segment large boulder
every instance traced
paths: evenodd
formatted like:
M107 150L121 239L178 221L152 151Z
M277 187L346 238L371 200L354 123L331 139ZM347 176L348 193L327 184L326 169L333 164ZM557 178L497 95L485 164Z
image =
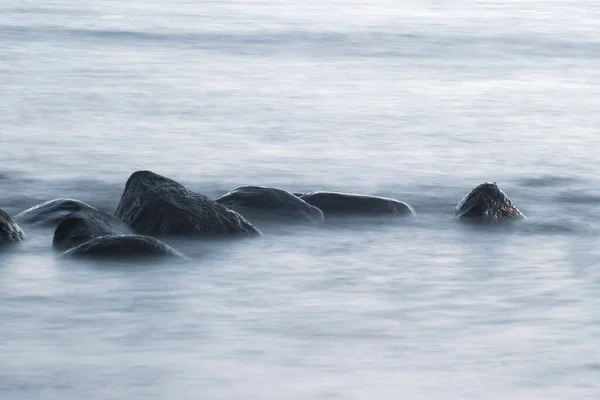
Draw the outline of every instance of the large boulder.
M355 194L320 191L315 191L301 194L297 194L301 199L314 206L322 210L326 216L333 215L363 215L367 216L371 215L396 215L411 216L416 214L413 208L409 205L401 201L383 197Z
M15 221L22 224L45 225L55 225L67 215L73 212L87 210L97 211L97 209L81 201L67 198L59 198L41 203L21 212L14 217Z
M493 223L524 219L525 217L517 208L513 202L500 189L495 182L487 182L477 186L473 189L460 201L455 210L455 215L461 220L470 222Z
M238 212L252 221L260 219L274 219L272 218L300 221L307 221L313 223L321 223L324 219L323 213L320 209L309 204L288 191L275 188L256 186L244 186L234 189L214 201Z
M53 240L53 247L60 249L65 249L73 247L97 237L112 235L126 235L134 233L132 229L123 222L115 217L99 211L89 210L85 210L69 214L60 221L55 230Z
M168 245L154 238L140 235L110 235L106 236L97 237L70 249L61 254L60 257L104 258L113 259L125 259L132 258L137 259L148 258L173 257L185 259L186 257Z
M132 174L127 182L115 215L121 220L130 226L139 234L152 235L188 235L209 236L232 235L257 235L261 232L238 213L223 206L203 195L191 191L175 181L149 171L139 171Z
M25 237L23 232L20 228L14 221L7 213L0 209L0 245L10 243L23 241Z

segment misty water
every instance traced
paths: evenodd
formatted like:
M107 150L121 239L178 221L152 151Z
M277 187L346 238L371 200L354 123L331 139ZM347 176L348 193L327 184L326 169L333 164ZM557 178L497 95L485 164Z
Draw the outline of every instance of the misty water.
M71 196L113 214L128 177L136 170L153 170L214 199L239 185L266 185L293 191L330 190L386 196L409 202L419 215L413 219L345 219L317 227L283 223L257 224L264 234L258 238L226 241L181 239L167 241L190 260L127 263L62 260L52 248L52 229L23 226L28 240L0 252L0 399L573 399L597 399L600 395L600 205L598 113L600 102L600 6L589 0L536 1L290 1L7 1L0 3L0 208L13 215L44 200ZM471 188L487 180L495 181L529 219L508 227L463 226L451 218L454 206Z

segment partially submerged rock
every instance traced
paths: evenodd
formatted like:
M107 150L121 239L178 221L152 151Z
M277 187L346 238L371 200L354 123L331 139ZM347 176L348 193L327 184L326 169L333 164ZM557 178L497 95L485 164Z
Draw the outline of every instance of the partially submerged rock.
M297 194L301 199L314 206L322 210L326 216L333 215L398 215L411 216L417 214L410 205L401 201L389 198L374 196L355 194L320 191L300 194Z
M495 182L487 182L477 186L468 193L458 204L455 211L455 215L461 220L471 222L494 223L524 219L525 217L517 208L513 202L500 189Z
M138 259L143 258L172 257L185 259L186 257L168 245L154 238L140 235L111 235L105 236L97 237L70 249L60 255L60 257L106 258L111 259L133 258Z
M89 210L84 210L68 214L60 221L55 230L53 240L53 247L60 249L65 249L73 247L97 237L112 235L126 235L134 233L132 229L123 222L115 217L99 211Z
M0 209L0 245L5 244L23 241L25 237L24 233L21 229L7 213Z
M140 234L217 236L224 235L257 235L261 232L251 224L238 213L223 206L203 195L191 191L175 181L149 171L139 171L132 174L127 182L115 215Z
M306 221L314 223L321 223L324 219L323 213L320 209L309 204L288 191L276 188L257 186L241 186L214 200L218 203L238 212L250 220L259 219L274 219L272 218L300 221Z
M97 211L97 209L81 201L67 198L58 198L38 204L18 214L14 218L15 221L22 224L45 225L55 225L67 215L73 212L87 210Z

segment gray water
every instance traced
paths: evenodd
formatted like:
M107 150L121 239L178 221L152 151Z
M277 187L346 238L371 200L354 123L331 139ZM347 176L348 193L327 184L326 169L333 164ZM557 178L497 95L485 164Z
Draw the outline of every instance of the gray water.
M113 213L129 174L147 168L214 198L241 184L268 185L293 191L332 190L388 196L409 202L419 214L415 220L350 220L321 227L259 226L265 234L258 239L220 242L168 241L191 259L182 263L135 263L65 262L51 248L52 229L24 227L29 240L0 253L0 399L595 399L600 397L600 270L600 211L598 109L600 102L600 7L594 0L524 1L317 1L27 1L6 0L0 4L0 207L13 215L40 201L71 196ZM460 226L450 217L454 206L473 186L495 180L529 219L514 227L495 229Z

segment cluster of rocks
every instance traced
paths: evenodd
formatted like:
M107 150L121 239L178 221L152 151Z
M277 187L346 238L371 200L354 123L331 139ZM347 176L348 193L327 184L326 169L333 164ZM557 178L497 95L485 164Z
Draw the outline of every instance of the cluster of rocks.
M215 200L189 190L177 182L149 171L136 171L128 180L114 215L107 214L81 201L62 198L48 201L27 209L12 218L0 209L0 245L22 241L26 238L19 225L44 225L54 227L53 248L62 251L62 257L155 257L160 256L185 257L158 238L173 236L217 237L224 236L253 236L261 234L251 221L259 222L273 219L320 224L328 217L359 215L415 216L415 210L402 201L381 197L331 192L292 193L281 189L256 186L245 186L239 187ZM523 219L523 215L495 183L484 183L471 190L456 207L455 214L459 220L483 223L495 223Z

